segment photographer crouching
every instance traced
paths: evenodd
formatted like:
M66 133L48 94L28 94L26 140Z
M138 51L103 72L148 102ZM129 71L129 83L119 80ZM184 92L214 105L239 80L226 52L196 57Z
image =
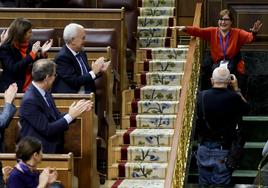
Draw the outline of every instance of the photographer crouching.
M242 95L238 86L236 77L232 74L229 71L226 67L222 66L214 69L211 80L212 88L207 90L202 91L198 94L197 105L197 114L196 129L199 139L199 143L197 153L197 161L199 176L199 184L204 185L226 185L230 183L233 170L238 167L238 162L241 157L243 149L244 141L240 131L238 124L243 116L249 111L249 107L245 99Z

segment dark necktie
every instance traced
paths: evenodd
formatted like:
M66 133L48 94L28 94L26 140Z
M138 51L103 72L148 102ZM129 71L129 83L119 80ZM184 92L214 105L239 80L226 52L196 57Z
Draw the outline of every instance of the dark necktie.
M49 94L46 92L45 94L45 98L49 108L52 113L52 114L56 120L57 115L57 111L54 106L51 98Z
M79 52L76 56L77 60L78 58L78 63L79 63L82 70L81 71L82 75L87 74L88 73L86 65L85 65L83 60Z

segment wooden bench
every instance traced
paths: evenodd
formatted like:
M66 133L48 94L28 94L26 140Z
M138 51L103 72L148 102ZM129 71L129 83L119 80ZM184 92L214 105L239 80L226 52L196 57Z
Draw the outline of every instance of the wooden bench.
M73 156L72 152L67 154L43 154L42 162L38 165L38 170L42 171L44 168L49 167L54 168L58 171L58 176L57 180L58 180L63 184L65 188L70 188L77 187L77 185L75 185L73 181L74 177L73 168ZM9 166L14 167L16 164L16 158L15 153L1 153L0 156L0 161L2 162L3 166Z
M0 23L1 27L8 27L13 20L17 17L23 17L28 19L31 21L35 28L51 28L55 29L54 36L54 46L62 46L64 42L62 38L63 32L64 27L68 24L72 22L78 23L83 25L88 28L114 28L116 31L117 44L119 45L119 52L118 56L119 62L119 70L118 70L120 77L120 92L127 88L128 84L126 70L125 54L126 44L126 33L125 12L124 8L118 9L102 9L86 8L79 9L69 8L71 9L63 8L61 9L51 8L4 8L0 7Z
M96 165L97 161L96 154L96 149L97 125L97 119L93 108L92 110L83 114L79 117L70 125L69 130L65 132L64 139L64 153L72 152L74 155L74 175L78 177L79 187L90 187L94 188L99 187L99 178ZM85 99L95 101L93 93L89 95L67 94L53 94L55 102L58 108L62 112L68 112L69 107L72 103L81 99ZM15 153L15 148L16 138L18 138L18 119L18 109L7 129L6 128L4 143L6 153ZM23 94L18 94L14 101L15 106L19 109L20 104ZM0 94L0 104L4 104L3 94Z

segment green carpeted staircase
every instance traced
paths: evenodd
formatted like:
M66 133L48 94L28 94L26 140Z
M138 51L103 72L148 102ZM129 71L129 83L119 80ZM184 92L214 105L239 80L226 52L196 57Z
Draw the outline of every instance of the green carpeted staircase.
M108 179L113 180L102 187L124 188L136 187L157 188L164 187L164 180L166 176L172 140L173 139L176 116L178 109L184 66L188 49L188 45L176 46L176 32L169 28L175 24L175 0L144 0L139 2L140 15L138 18L138 32L137 49L135 67L135 80L137 84L135 89L123 91L123 97L122 108L121 129L117 130L115 135L109 139Z

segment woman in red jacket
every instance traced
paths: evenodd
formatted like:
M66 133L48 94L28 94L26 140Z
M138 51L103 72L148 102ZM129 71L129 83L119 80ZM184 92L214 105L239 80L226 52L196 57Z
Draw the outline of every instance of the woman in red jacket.
M175 26L179 31L183 31L190 35L202 38L210 43L210 53L212 61L213 62L211 66L210 75L207 75L210 79L212 71L219 66L227 66L231 73L239 77L239 75L244 75L245 71L244 61L242 60L240 52L241 47L245 44L253 42L257 33L261 29L262 23L258 20L256 21L251 29L250 28L251 32L248 32L242 29L236 28L231 27L234 20L232 13L229 10L225 9L219 13L218 27L211 27L201 28L190 26Z
M4 92L9 85L16 82L18 87L18 92L25 92L28 86L31 82L31 71L32 65L37 59L46 57L46 53L52 45L53 42L52 39L44 43L43 46L40 46L40 41L37 41L31 45L30 41L32 34L32 25L30 21L24 18L18 18L13 21L9 27L7 35L6 37L1 36L2 44L0 48L0 60L2 64L3 73L2 74L0 84L0 92ZM38 54L39 50L41 51L41 54Z

